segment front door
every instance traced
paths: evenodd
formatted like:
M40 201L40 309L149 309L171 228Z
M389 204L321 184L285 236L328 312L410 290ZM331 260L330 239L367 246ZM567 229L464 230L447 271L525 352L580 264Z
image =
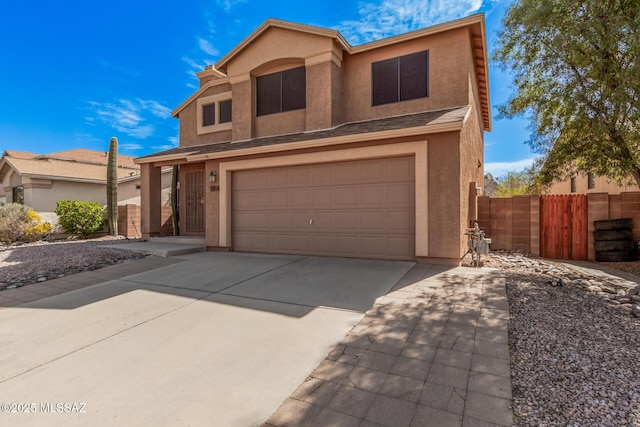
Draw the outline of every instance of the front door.
M205 230L205 205L204 182L204 170L197 171L189 171L185 173L185 189L184 187L186 201L185 212L185 234L202 234Z

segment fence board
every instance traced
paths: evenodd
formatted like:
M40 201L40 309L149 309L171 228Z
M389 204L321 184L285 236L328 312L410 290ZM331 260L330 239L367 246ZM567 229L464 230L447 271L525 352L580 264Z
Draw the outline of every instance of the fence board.
M587 248L587 195L549 195L541 197L541 255L546 258L576 260L586 260L588 255Z

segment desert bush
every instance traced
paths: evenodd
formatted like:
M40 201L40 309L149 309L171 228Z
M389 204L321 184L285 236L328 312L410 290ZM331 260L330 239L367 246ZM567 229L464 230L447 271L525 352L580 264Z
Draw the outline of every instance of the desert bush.
M17 203L10 203L0 207L0 241L7 243L19 241L31 241L39 239L51 231L51 225L42 221L42 217L36 212L28 206Z
M25 230L29 223L28 213L31 209L30 207L16 203L11 203L0 207L0 239L4 242L15 242L23 239L25 235Z
M91 234L102 229L104 222L104 208L96 202L80 201L62 200L57 202L55 213L57 214L59 220L59 224L67 233L79 234L84 238Z

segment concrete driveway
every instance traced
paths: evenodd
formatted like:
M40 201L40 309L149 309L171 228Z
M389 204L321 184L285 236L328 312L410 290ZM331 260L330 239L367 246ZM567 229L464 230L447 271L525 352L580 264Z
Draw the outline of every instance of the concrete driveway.
M377 298L387 293L414 264L406 262L355 260L330 258L207 252L183 256L178 263L43 299L20 306L0 309L0 403L4 404L0 413L0 425L104 425L245 426L258 425L265 421L358 321Z

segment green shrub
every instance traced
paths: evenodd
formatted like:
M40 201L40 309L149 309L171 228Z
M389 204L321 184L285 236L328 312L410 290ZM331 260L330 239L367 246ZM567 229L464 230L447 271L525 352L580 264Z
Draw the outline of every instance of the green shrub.
M57 214L60 226L68 233L79 234L86 238L89 235L102 229L104 222L103 216L104 208L96 202L62 200L57 202L55 213Z
M17 203L10 203L0 207L0 240L4 242L13 242L23 240L25 236L26 229L30 222L28 214L32 209L28 206Z

